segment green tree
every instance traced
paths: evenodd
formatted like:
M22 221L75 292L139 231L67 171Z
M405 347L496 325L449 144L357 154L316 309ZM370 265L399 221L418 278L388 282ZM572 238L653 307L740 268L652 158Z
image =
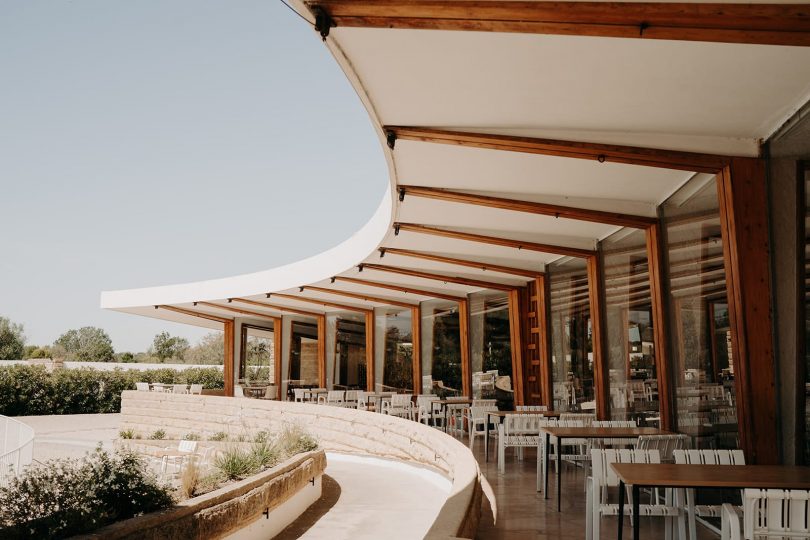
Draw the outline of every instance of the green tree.
M68 360L105 362L114 361L114 351L111 340L104 330L94 327L83 327L77 330L70 330L62 335L54 342L53 355L57 357L61 356Z
M187 339L176 336L172 336L167 332L164 331L156 335L154 339L152 348L154 356L160 359L161 362L165 362L168 359L176 359L182 361L185 354L189 347L189 343Z
M222 365L224 362L224 338L222 332L212 332L202 337L197 345L189 349L185 357L186 362L191 364L208 365Z
M0 317L0 360L14 360L23 359L25 350L25 338L22 325L13 323L10 319L4 317Z

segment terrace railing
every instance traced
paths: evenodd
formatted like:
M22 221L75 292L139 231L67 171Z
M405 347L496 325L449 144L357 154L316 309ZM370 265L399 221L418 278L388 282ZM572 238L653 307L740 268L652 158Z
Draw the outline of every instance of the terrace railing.
M9 479L17 475L26 467L31 464L33 457L33 450L34 430L29 426L12 418L0 415L0 485L6 485Z

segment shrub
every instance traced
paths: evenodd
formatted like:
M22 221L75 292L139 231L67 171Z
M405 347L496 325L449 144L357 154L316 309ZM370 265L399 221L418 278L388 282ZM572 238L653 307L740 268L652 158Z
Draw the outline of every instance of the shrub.
M225 441L228 439L228 435L224 432L217 432L209 437L210 442L211 441Z
M195 441L199 441L200 439L200 435L196 433L192 432L185 434L183 437L184 440Z
M285 457L290 457L300 453L314 450L318 448L319 444L317 440L300 426L288 424L284 426L275 443L279 446L279 449Z
M163 429L159 429L150 434L149 439L154 440L161 440L165 439L166 435L165 431Z
M251 444L250 454L257 468L269 468L274 466L280 461L281 453L278 446L267 440L259 442L255 442Z
M180 478L180 484L178 489L180 494L181 499L185 499L192 498L197 492L199 484L200 486L201 469L200 462L196 459L190 459L183 468Z
M119 433L119 437L122 439L134 439L136 438L136 434L134 430L132 429L128 429L124 430L120 430Z
M99 448L82 459L66 460L52 460L39 467L30 468L19 477L11 478L7 486L0 488L0 537L7 539L40 538L60 538L90 532L109 523L169 507L173 502L168 486L160 485L138 456L131 451L121 450L112 455Z
M244 478L252 474L259 469L251 453L239 446L234 445L226 449L219 454L215 460L215 466L223 477L227 480L236 480Z
M265 430L259 430L254 436L253 441L256 443L262 443L266 442L270 440L270 435L269 431Z

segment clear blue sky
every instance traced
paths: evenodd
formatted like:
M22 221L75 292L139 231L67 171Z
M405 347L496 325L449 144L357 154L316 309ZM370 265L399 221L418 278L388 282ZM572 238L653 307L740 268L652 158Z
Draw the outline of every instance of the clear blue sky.
M315 31L278 1L124 0L61 1L0 0L0 310L0 314L24 325L29 344L48 344L68 329L92 324L108 330L117 351L144 351L161 329L196 340L205 330L99 310L100 290L157 285L213 278L266 269L317 253L347 238L370 218L386 188L388 175L383 155L363 106Z

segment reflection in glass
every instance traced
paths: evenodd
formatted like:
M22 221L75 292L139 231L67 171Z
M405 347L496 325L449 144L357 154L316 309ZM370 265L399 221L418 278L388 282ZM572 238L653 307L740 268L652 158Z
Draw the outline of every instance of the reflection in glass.
M695 448L738 448L738 441L733 354L727 304L725 272L716 179L711 175L701 174L693 178L662 205L666 235L670 285L669 312L670 333L674 347L672 361L678 430L691 436Z
M511 378L512 374L511 339L510 330L508 297L505 292L481 292L470 295L470 338L473 398L500 399L506 409L513 401ZM496 381L501 391L496 393Z
M376 324L377 354L378 358L376 375L377 379L376 384L381 384L384 391L392 391L404 393L413 393L413 356L412 313L410 309L377 309L375 318Z
M365 389L367 372L366 359L365 324L365 317L355 314L343 314L338 316L331 315L327 318L334 319L334 352L331 369L334 389Z
M552 377L555 410L564 411L590 409L594 408L594 393L592 339L586 260L579 258L564 258L547 266L547 272L550 277L550 295L551 309L550 322L552 329Z
M290 386L301 385L312 385L317 386L319 381L318 374L318 333L316 324L294 321L291 325L291 341L288 377Z
M274 331L273 326L263 327L243 324L241 328L241 353L238 380L252 382L265 382L269 384L275 384L275 362Z
M611 418L618 420L636 420L639 425L647 425L647 419L658 418L659 407L648 261L646 249L646 233L642 229L621 229L602 241L605 290L607 354L609 372L610 408Z
M422 302L422 393L434 393L438 395L461 395L463 391L458 307L458 303L439 300Z

